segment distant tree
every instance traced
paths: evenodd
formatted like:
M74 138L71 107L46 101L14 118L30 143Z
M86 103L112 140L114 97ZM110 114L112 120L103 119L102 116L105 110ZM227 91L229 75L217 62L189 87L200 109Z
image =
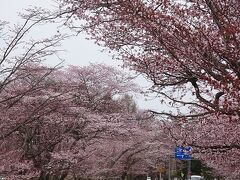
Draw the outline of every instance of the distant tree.
M125 94L121 97L120 97L118 101L119 101L124 111L127 111L129 113L136 113L137 111L137 105L134 99L133 100L133 96L126 94Z
M76 102L79 106L83 106L93 111L98 112L111 113L119 111L121 108L116 100L115 96L123 94L131 91L133 92L137 92L137 84L133 83L132 79L129 74L124 73L117 69L107 65L103 64L90 64L89 66L81 67L73 66L69 66L63 74L62 78L72 84L74 94ZM127 109L124 110L127 111Z

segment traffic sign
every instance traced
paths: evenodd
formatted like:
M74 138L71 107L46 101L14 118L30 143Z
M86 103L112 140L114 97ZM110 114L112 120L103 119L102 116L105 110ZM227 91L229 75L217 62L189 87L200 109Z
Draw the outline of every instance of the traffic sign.
M191 147L189 146L184 147L180 146L177 146L175 149L175 159L182 160L189 160L191 159L190 155Z

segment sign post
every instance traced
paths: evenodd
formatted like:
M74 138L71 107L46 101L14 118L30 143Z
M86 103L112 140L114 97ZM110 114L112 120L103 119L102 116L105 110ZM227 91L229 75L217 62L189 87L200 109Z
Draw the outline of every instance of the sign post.
M184 146L186 147L181 146L177 146L175 149L175 159L180 160L188 160L188 171L187 176L188 180L190 180L191 174L191 162L190 151L193 149L189 146Z
M187 176L188 180L192 179L191 178L191 160L188 160L188 171Z

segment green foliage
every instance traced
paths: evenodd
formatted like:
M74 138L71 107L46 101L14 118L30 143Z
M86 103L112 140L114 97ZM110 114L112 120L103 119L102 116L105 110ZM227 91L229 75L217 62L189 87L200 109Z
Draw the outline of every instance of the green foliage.
M134 99L132 98L134 97L128 94L124 94L119 100L119 101L122 106L122 108L123 110L128 112L129 113L135 113L137 110L137 105Z
M214 179L214 176L212 172L212 169L203 164L201 161L197 160L191 160L191 174L194 175L199 175L203 176L205 180L210 180ZM177 171L177 177L183 177L180 175L184 174L183 179L187 178L186 175L187 175L188 167L188 163L187 161L183 161L182 166L182 168L181 169Z

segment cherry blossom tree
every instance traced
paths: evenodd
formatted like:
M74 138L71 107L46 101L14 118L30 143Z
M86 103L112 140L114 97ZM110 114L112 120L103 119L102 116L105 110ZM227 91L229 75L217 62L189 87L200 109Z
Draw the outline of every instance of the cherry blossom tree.
M75 92L74 96L77 104L91 110L91 111L107 113L109 110L109 113L116 112L121 110L120 104L117 100L119 95L120 96L130 91L134 92L138 92L138 88L136 84L132 82L133 78L128 74L120 71L113 67L102 64L93 64L83 67L69 66L63 74L65 80L72 84L74 89L71 91Z
M42 26L53 23L53 16L50 12L40 9L34 10L29 10L24 14L19 14L22 20L22 24L16 24L12 26L6 22L1 21L0 26L0 35L1 39L0 56L0 105L1 109L0 114L0 135L1 147L0 174L10 179L29 179L37 174L39 169L45 161L48 161L49 152L60 139L52 139L51 135L45 133L53 127L53 122L46 123L46 116L50 115L60 104L57 98L61 94L52 94L52 85L47 82L49 75L59 67L47 67L42 64L45 59L58 54L60 42L67 38L65 34L58 33L39 39L32 39L31 32ZM48 138L52 140L50 144L45 143ZM52 134L59 133L56 127Z
M173 146L170 139L158 130L162 126L158 121L154 123L148 119L143 121L145 117L137 118L133 115L123 115L118 113L102 117L95 116L94 124L90 122L89 126L82 131L86 136L91 134L90 127L99 129L103 128L105 130L96 133L94 138L90 138L86 139L80 138L77 141L73 139L72 140L68 139L64 145L59 144L60 146L58 150L54 153L52 161L49 165L51 172L64 172L76 178L124 178L131 175L145 175L155 168L157 163L162 162L166 154L170 154ZM75 145L69 145L69 142L73 143ZM94 117L90 120L92 121Z
M128 174L135 173L147 173L149 167L154 165L158 152L167 150L167 148L160 149L160 145L156 139L159 132L154 130L160 126L154 121L140 121L147 118L139 113L131 96L125 95L130 91L134 92L138 90L131 77L112 67L101 64L93 64L85 67L69 66L68 68L50 67L45 66L43 61L54 55L58 55L60 42L67 37L58 32L51 37L43 38L38 40L31 38L31 31L49 23L55 23L60 15L76 11L72 10L58 14L48 12L38 8L34 10L28 10L29 14L20 14L24 21L22 25L17 25L9 28L5 22L0 22L1 51L0 60L0 117L0 175L7 179L39 179L44 180L53 178L58 179L63 179L69 174L76 178L87 177L124 177ZM165 139L166 146L170 144Z
M240 146L236 135L238 131L240 111L239 108L240 96L239 85L240 81L239 48L239 25L240 3L236 0L211 1L207 0L190 1L154 0L147 1L141 0L94 0L80 1L64 0L60 0L62 9L71 9L75 18L81 21L67 24L75 30L86 31L92 39L96 40L96 43L112 50L117 53L119 59L123 60L127 66L141 73L153 82L152 91L158 93L162 99L162 103L166 103L172 106L171 111L153 112L165 120L175 121L179 125L179 129L172 133L183 135L178 138L179 142L190 144L202 152L206 149L217 155L221 155L223 151L234 156L235 158L234 162L239 163L236 161ZM185 139L188 131L185 126L193 126L191 131L196 131L189 142ZM223 165L223 158L216 158L214 166L218 164ZM237 166L227 166L237 170ZM235 171L235 178L240 175ZM229 158L230 164L233 158Z
M226 119L230 117L226 116L219 116L218 121L210 116L206 120L206 117L198 118L200 119L190 122L181 122L165 124L168 130L166 132L170 133L174 140L180 144L188 144L193 148L191 152L192 157L203 161L207 166L213 168L213 173L217 176L222 176L229 179L239 179L239 169L238 167L239 161L238 157L239 153L238 146L239 142L238 138L239 134L239 128L238 121L233 121L226 123ZM228 173L231 171L231 174Z
M237 104L238 95L239 79L238 50L236 45L238 41L238 18L238 1L232 1L215 2L205 1L190 2L156 1L142 1L138 0L130 2L128 1L100 1L93 1L76 2L68 1L65 2L69 8L75 9L75 15L80 19L86 20L86 23L79 27L84 29L101 44L119 52L121 58L125 60L126 64L143 73L154 82L156 91L160 91L159 88L169 87L176 91L179 89L185 92L193 92L195 99L192 104L179 97L169 96L161 91L162 95L177 103L184 103L203 110L200 115L217 111L224 114L238 114ZM197 111L190 114L198 115Z
M81 67L72 69L53 71L48 72L49 68L38 66L34 67L30 66L22 70L28 72L34 70L28 76L14 81L8 86L5 87L5 92L0 94L2 98L8 98L0 104L5 108L5 111L1 111L2 118L1 125L3 135L2 138L1 165L2 173L11 179L20 178L27 178L40 176L39 179L45 179L54 176L58 178L66 176L69 172L75 172L75 167L79 167L80 162L88 168L92 164L87 160L93 157L92 151L89 144L95 144L96 139L103 137L99 136L107 130L107 122L113 117L108 114L123 112L123 107L112 97L120 92L125 93L129 90L133 90L133 85L128 80L125 85L123 80L121 85L119 79L123 74L112 68L100 64L101 69L95 77L97 68ZM15 101L8 97L15 97L15 93L19 93L22 92L21 97ZM28 91L28 85L31 87L36 80L41 81L33 88ZM95 101L98 107L92 107L91 101ZM105 108L106 104L115 105L112 107ZM106 76L107 70L111 76ZM96 149L96 146L92 145L92 149ZM104 81L103 77L109 77ZM86 161L84 156L88 157Z
M96 139L103 138L99 135L107 130L107 122L113 117L108 114L124 112L124 108L114 95L123 94L131 90L136 90L135 86L130 82L131 78L111 67L101 64L97 64L86 67L71 67L67 69L60 70L53 68L49 68L41 65L41 59L36 63L26 58L27 63L20 63L19 67L14 72L14 67L8 66L8 68L12 73L3 80L9 83L3 84L2 91L0 95L2 111L1 112L1 174L7 178L12 179L29 179L32 177L39 177L39 179L56 178L63 178L70 172L74 172L81 167L89 168L95 156L92 151L97 152ZM82 174L78 172L78 176L95 175L91 172ZM120 117L116 116L120 120Z
M45 167L45 177L50 171L53 174L63 174L73 176L77 178L82 177L89 178L96 177L100 178L107 177L124 177L128 174L134 174L142 173L147 174L148 168L155 165L156 159L160 159L158 154L165 155L171 145L167 140L159 142L156 135L161 131L155 131L150 126L157 128L157 123L150 119L142 121L147 118L143 116L137 111L129 111L129 106L125 106L130 100L124 102L125 92L136 89L128 77L117 70L102 64L93 64L86 67L80 67L72 66L53 75L55 82L59 82L58 91L64 91L71 97L70 102L67 106L73 106L76 111L83 110L81 113L84 120L77 119L71 131L65 134L68 136L60 143L56 147L54 152L52 152L52 159ZM123 98L119 97L113 96L124 94ZM158 148L164 144L164 148ZM161 138L165 137L162 133Z

